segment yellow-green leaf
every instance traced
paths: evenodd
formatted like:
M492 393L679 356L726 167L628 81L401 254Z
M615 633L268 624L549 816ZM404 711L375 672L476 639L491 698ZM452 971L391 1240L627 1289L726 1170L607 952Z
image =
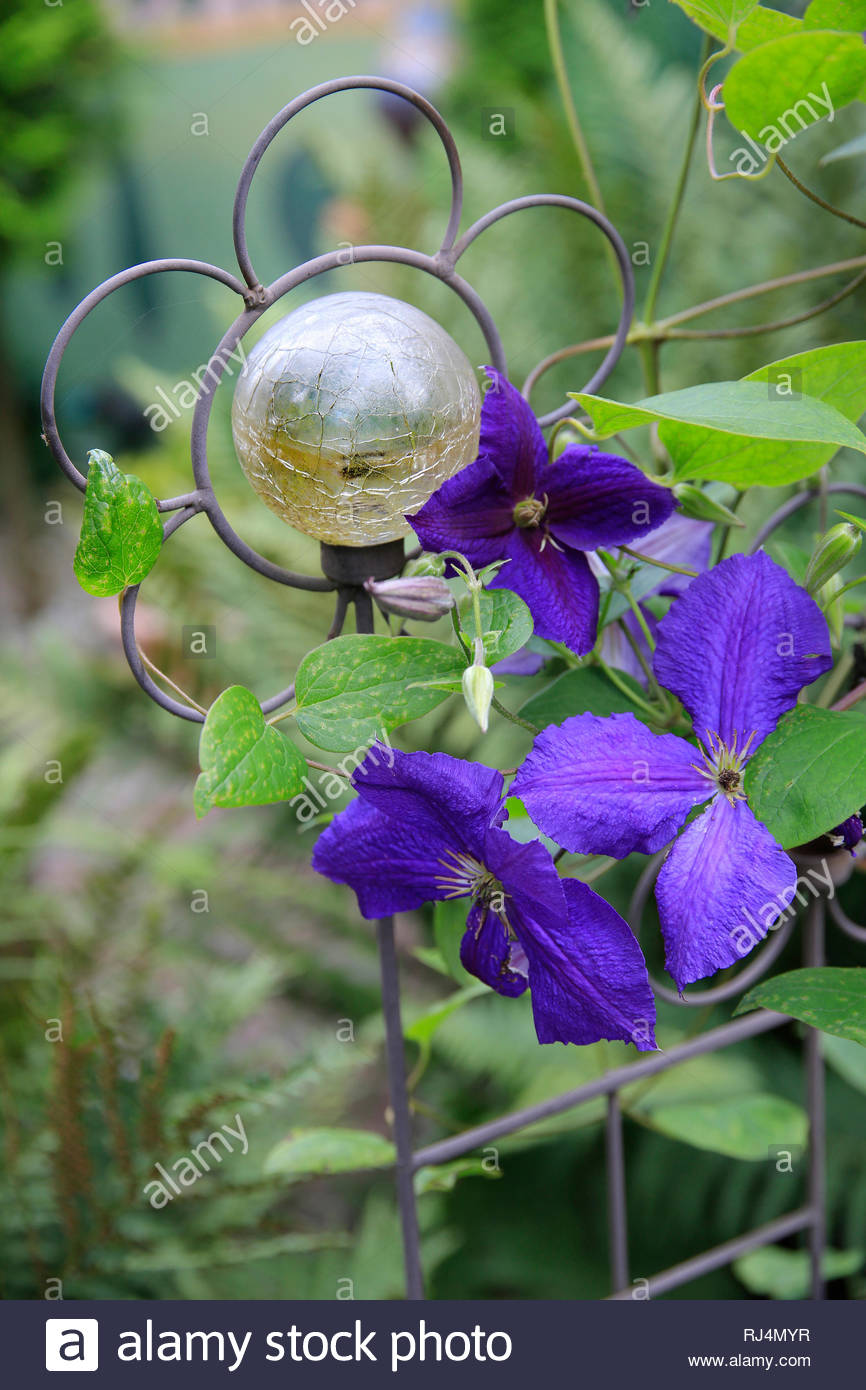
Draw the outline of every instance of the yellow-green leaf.
M253 693L241 686L233 686L222 693L210 708L202 730L199 753L201 773L196 782L194 801L196 816L201 818L214 807L232 808L267 804L287 800L303 790L307 765L302 755L283 734L266 723L260 706Z

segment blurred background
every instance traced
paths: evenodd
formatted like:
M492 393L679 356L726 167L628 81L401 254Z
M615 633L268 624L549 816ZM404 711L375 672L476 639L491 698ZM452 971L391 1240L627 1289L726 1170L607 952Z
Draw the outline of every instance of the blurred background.
M0 182L1 698L0 841L4 878L0 967L0 1294L28 1298L269 1298L400 1297L403 1280L388 1174L287 1180L263 1171L272 1146L299 1126L348 1126L388 1133L375 943L349 896L310 871L311 842L288 805L193 817L197 730L156 710L136 687L121 656L115 600L87 598L71 577L82 504L39 441L38 388L45 357L61 321L93 286L129 263L173 255L233 266L230 205L243 158L269 117L301 90L333 76L372 71L410 82L438 104L457 137L466 176L465 225L501 200L540 190L586 195L551 72L541 0L357 1L331 21L290 0L8 0L0 26L0 101L8 145ZM504 1141L494 1163L447 1172L421 1199L425 1262L434 1298L596 1298L608 1291L601 1112L591 1107ZM249 195L248 245L263 282L334 244L389 241L433 251L448 217L448 170L434 134L372 94L347 93L307 110L271 146ZM132 283L91 314L68 351L58 380L57 421L74 461L101 447L163 497L189 489L189 409L177 403L238 309L228 290L176 273ZM571 0L561 8L567 69L610 214L633 253L640 302L649 281L691 114L701 37L672 3ZM787 1030L679 1069L648 1090L626 1132L634 1276L642 1277L794 1206L803 1175L693 1147L658 1132L653 1108L762 1089L800 1100L800 1052ZM330 600L273 586L235 561L199 516L168 545L139 602L141 643L151 658L204 705L234 681L265 695L281 688L330 624ZM494 312L517 383L549 352L613 330L619 303L599 237L561 212L546 209L498 223L471 248L461 268ZM760 184L710 183L700 146L659 311L662 315L759 280L862 253L860 234L805 202L779 174ZM484 995L445 1016L424 1052L412 1043L417 1136L427 1140L577 1084L627 1056L621 1045L538 1049L526 1003ZM866 1245L866 1065L836 1048L829 1091L832 1243L844 1252ZM662 362L664 389L738 375L807 346L862 336L862 291L817 321L770 336L670 345ZM209 443L215 487L234 527L281 565L316 569L316 545L282 525L248 489L230 444L230 377L218 392ZM485 345L464 307L443 285L401 267L348 266L300 290L259 320L251 340L304 298L346 288L377 290L410 300L441 321L480 368ZM142 1193L153 1172L239 1113L251 1144L159 1212ZM454 700L397 740L513 767L527 749L523 734L500 722L484 743ZM432 951L431 919L422 913L399 922L407 1019L420 1017L455 988ZM739 1298L791 1292L790 1275L753 1267L715 1273L681 1291L684 1297ZM839 284L824 282L736 306L724 323L756 323L807 308ZM841 160L821 173L822 192L863 215L863 163ZM586 380L599 355L569 360L543 378L532 401L545 410ZM797 138L797 168L859 132L856 111ZM661 1009L664 1046L728 1013ZM642 393L638 360L628 353L607 388L624 400ZM601 886L622 911L641 866L627 860ZM866 1296L857 1257L837 1264L836 1296ZM215 644L206 660L184 652L183 627L213 627ZM758 490L744 512L752 531L786 494ZM801 517L786 536L808 547L815 517ZM514 706L535 687L517 676L506 696ZM862 915L862 885L846 888L848 912ZM846 946L834 941L834 963L849 963Z

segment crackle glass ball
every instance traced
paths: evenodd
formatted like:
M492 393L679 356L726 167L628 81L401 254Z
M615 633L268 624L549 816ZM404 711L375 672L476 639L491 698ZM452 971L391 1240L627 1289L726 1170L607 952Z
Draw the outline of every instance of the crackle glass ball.
M411 530L403 515L415 513L441 484L477 457L481 395L469 360L443 328L417 308L391 297L367 292L346 292L319 298L298 308L271 327L249 353L234 393L232 424L235 447L246 476L263 501L294 528L329 544L361 546L396 540Z

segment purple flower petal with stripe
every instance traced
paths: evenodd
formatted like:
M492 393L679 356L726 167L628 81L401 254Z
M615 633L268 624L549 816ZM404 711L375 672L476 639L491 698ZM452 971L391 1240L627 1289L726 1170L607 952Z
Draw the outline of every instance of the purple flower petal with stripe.
M491 769L442 754L405 753L375 745L352 777L359 798L339 814L319 838L312 866L333 880L355 889L363 916L374 918L421 905L424 901L460 897L468 899L467 926L460 949L464 966L500 994L513 996L530 990L538 1040L587 1043L603 1038L625 1040L646 1051L655 1047L653 998L639 946L624 920L587 886L560 879L548 851L537 841L520 845L503 830L502 775Z
M534 823L567 850L577 853L599 853L621 858L633 852L654 853L670 841L694 806L709 800L714 790L694 765L700 763L700 755L692 744L671 734L654 734L631 713L601 717L586 713L566 719L560 726L551 726L536 737L533 747L511 786L511 793L521 799Z
M763 553L735 557L692 581L659 624L654 670L658 679L680 697L693 718L698 746L671 734L654 735L632 715L577 716L541 732L512 786L537 826L568 850L622 857L633 851L652 853L671 840L698 804L711 803L676 839L660 872L656 889L668 968L679 988L740 960L767 932L794 897L796 866L746 805L744 770L755 749L796 701L799 690L831 666L828 626L814 601ZM844 827L839 836L846 843L857 827Z
M488 368L490 384L482 406L478 459L435 492L426 504L409 520L424 548L436 551L459 550L477 569L501 559L506 562L493 584L516 591L530 607L539 636L564 643L580 655L593 648L597 631L599 592L584 551L640 541L672 515L676 503L670 490L653 483L629 461L588 447L568 447L556 462L550 464L544 437L529 404L503 376Z
M702 741L709 733L730 746L737 736L740 747L753 734L753 750L775 727L782 714L794 706L801 689L831 668L832 658L827 623L814 600L762 551L752 556L735 555L692 582L660 623L654 665L657 680L680 698L692 718L695 732Z
M666 951L666 968L681 991L688 984L738 962L764 937L793 899L798 872L793 862L743 801L731 802L720 796L675 841L657 879L656 893Z

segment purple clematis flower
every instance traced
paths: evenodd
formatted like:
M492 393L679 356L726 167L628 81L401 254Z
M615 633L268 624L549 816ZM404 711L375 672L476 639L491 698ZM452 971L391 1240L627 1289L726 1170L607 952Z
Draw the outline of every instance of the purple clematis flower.
M588 1044L603 1038L631 1041L641 1050L654 1049L654 1003L641 950L627 923L585 883L559 877L549 853L539 841L519 845L501 826L506 817L501 772L440 753L405 753L375 745L352 777L359 798L338 814L317 842L312 864L321 874L355 889L363 916L374 919L420 906L427 901L461 897L468 899L468 918L460 955L465 968L502 995L518 996L529 987L538 1041Z
M636 850L651 855L670 842L696 805L710 804L675 840L659 874L656 891L669 971L679 988L736 962L762 939L792 901L798 879L794 863L753 814L743 793L743 772L748 759L795 702L800 689L828 670L832 663L826 622L814 600L764 553L732 557L692 582L659 624L654 670L658 681L679 696L691 716L700 747L672 734L654 735L630 713L601 718L585 713L539 735L512 788L538 826L568 849L623 857Z
M508 560L490 586L511 589L528 603L538 636L564 643L580 655L594 646L598 619L599 589L585 552L640 540L671 515L676 504L670 490L649 482L639 469L620 457L599 452L595 447L571 445L551 464L542 431L529 405L505 377L488 367L491 385L482 405L479 457L437 490L416 514L407 518L426 550L459 550L477 570L496 561Z

